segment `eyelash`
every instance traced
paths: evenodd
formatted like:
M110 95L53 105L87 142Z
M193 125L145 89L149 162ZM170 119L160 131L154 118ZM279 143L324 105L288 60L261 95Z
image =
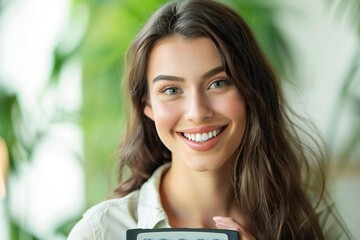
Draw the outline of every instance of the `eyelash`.
M228 78L224 79L222 79L216 80L212 82L211 83L208 88L209 89L215 89L224 87L230 84L230 82ZM210 87L214 84L216 83L219 84L219 83L223 84L221 86L213 88Z
M209 87L207 88L208 90L212 89L216 89L224 87L231 84L229 78L225 78L223 79L219 79L214 81L210 83ZM167 86L159 90L160 93L163 93L170 96L176 95L182 93L181 89L175 86ZM220 82L221 86L215 87L211 87L214 83L219 84ZM166 92L170 90L172 91L172 93Z
M181 93L181 91L178 87L174 86L167 86L165 87L159 90L161 91L158 92L163 93L164 93L171 96L174 95ZM174 92L174 90L178 91L177 93L173 94L165 93L169 90L173 90Z

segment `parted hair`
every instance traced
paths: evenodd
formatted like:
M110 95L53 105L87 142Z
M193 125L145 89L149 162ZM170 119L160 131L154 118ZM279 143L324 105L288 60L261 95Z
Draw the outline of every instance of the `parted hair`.
M220 55L226 73L233 81L246 104L247 121L242 141L236 153L233 170L231 175L234 197L245 218L251 223L253 235L258 239L325 239L315 211L324 189L324 178L321 174L320 187L316 199L310 198L311 182L305 180L305 175L311 174L312 162L320 162L320 154L305 145L300 139L299 129L292 119L296 114L289 110L282 93L278 78L264 56L246 22L231 8L212 0L181 0L167 3L158 9L150 18L142 28L131 44L127 54L127 74L124 79L125 89L129 96L131 109L129 115L127 130L119 148L119 183L114 192L116 196L123 196L140 188L143 184L159 166L171 161L171 153L164 145L157 134L154 122L144 115L143 111L148 97L148 90L146 72L150 52L158 41L167 37L178 36L188 39L207 37L213 41Z

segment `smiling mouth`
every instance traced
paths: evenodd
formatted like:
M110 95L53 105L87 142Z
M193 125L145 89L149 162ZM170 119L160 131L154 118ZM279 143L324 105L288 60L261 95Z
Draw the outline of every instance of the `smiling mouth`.
M191 141L196 142L204 142L209 140L210 139L214 138L220 134L225 128L226 127L221 127L217 129L212 131L201 133L191 133L193 134L187 133L181 133L185 138Z

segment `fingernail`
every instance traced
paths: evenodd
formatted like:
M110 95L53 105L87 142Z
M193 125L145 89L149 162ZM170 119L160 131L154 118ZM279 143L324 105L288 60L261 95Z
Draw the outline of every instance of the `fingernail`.
M214 216L213 219L215 222L221 222L223 219L223 217L219 216Z

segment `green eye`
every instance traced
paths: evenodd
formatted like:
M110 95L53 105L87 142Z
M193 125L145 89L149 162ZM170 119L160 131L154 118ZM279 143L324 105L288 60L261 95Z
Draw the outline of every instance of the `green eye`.
M226 84L226 80L219 80L212 82L209 87L209 89L214 89L224 87Z
M165 89L161 91L164 93L168 95L175 95L181 93L180 89L179 89L175 87L167 87L169 88L165 88Z

